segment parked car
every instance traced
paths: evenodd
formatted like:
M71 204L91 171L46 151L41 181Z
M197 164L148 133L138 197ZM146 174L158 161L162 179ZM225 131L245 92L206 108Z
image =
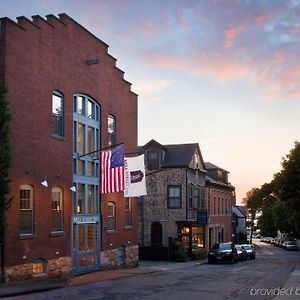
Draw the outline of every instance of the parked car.
M292 241L288 240L289 241L285 241L283 244L283 248L287 250L296 250L298 249L296 241Z
M244 244L242 245L246 251L247 255L247 258L254 259L256 258L256 251L254 246L250 244Z
M247 252L243 245L235 245L236 249L237 249L238 259L238 260L243 261L241 260L246 260L247 258Z
M238 257L237 250L234 244L230 242L226 243L218 243L214 244L208 254L208 263L218 262L222 262L226 261L232 263L234 263L238 261Z

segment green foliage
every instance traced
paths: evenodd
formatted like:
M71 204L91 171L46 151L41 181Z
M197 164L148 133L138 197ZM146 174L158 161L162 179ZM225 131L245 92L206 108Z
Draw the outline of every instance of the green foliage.
M175 240L174 247L174 257L175 261L180 262L185 262L187 260L187 256L184 250L184 248L181 242L177 240L176 242Z
M295 141L295 146L286 157L282 159L282 170L278 173L274 174L273 180L269 183L264 184L260 189L252 189L247 195L247 204L251 212L262 210L263 214L259 220L259 226L261 230L261 234L267 236L275 236L277 229L289 236L300 237L300 143Z
M192 252L192 256L193 260L198 260L207 258L208 253L206 252L208 251L204 248L199 248L197 249Z
M10 165L10 149L9 138L10 132L9 125L11 117L8 111L8 104L5 99L5 95L6 91L3 85L0 83L0 244L4 243L3 242L3 236L5 225L5 211L9 205L10 200L8 194L9 196L9 182L8 178Z

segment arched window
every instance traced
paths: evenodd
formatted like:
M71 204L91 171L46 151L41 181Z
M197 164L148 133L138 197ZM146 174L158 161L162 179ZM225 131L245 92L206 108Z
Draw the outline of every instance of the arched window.
M20 186L20 234L23 235L31 235L34 233L33 222L33 190L32 186L24 184Z
M63 192L61 188L56 186L52 188L52 199L51 203L52 213L52 232L59 232L63 231Z
M160 222L153 222L151 226L151 246L154 247L161 247L162 245L162 226Z
M115 209L115 204L112 202L108 202L107 213L107 230L112 231L116 230L116 226Z
M57 91L53 91L52 96L52 131L53 135L61 137L64 137L64 104L63 97L62 93L61 93Z

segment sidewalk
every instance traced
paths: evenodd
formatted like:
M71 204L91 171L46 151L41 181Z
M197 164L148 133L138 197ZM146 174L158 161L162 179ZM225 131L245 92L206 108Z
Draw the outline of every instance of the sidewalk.
M5 297L13 296L38 292L70 286L84 285L85 284L108 280L112 280L124 277L132 276L140 274L148 274L167 270L171 268L178 268L183 267L189 265L194 266L200 264L206 263L208 259L203 259L205 260L191 261L183 263L169 262L141 261L138 268L126 269L106 270L89 273L73 277L68 278L54 279L45 279L21 281L14 282L2 284L0 284L0 298Z
M282 288L277 292L280 294L273 299L279 300L286 299L292 300L296 299L300 300L300 263L298 263L298 264L290 275L289 279L287 281Z

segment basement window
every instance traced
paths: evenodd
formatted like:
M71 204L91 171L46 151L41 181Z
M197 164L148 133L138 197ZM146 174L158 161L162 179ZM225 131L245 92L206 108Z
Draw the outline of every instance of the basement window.
M46 272L46 263L45 259L41 258L34 260L32 264L32 269L33 275L38 275L45 274Z

